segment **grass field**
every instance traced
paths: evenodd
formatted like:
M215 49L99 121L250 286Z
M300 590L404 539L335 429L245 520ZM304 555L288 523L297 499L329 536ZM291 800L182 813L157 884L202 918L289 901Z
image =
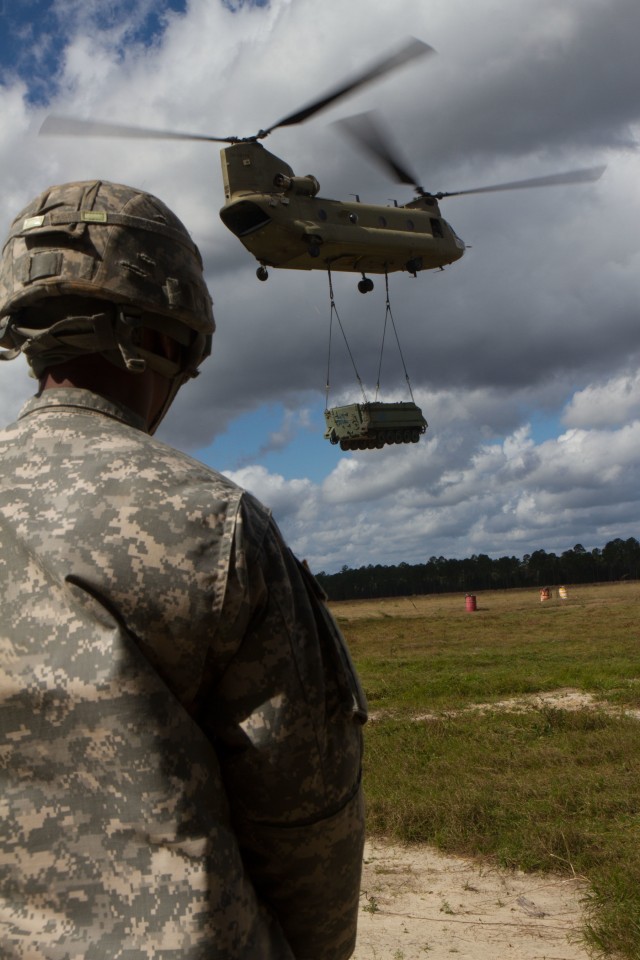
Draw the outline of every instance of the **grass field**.
M349 643L368 696L372 720L366 728L365 776L370 833L410 842L428 842L449 853L490 858L504 865L587 877L592 892L586 905L585 941L596 955L640 959L640 720L635 713L640 710L640 582L569 587L566 601L552 588L552 600L541 603L535 590L496 591L477 595L477 611L466 612L464 595L447 595L331 604ZM591 702L571 711L553 705L553 699L535 703L535 694L569 690L590 694Z

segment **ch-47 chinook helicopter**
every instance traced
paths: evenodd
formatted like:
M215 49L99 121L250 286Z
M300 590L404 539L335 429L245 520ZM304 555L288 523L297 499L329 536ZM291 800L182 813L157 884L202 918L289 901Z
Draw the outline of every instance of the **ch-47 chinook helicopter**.
M296 176L288 163L266 150L260 141L279 128L299 124L350 93L413 60L435 52L429 45L412 38L395 53L378 61L361 74L257 134L247 137L221 137L150 129L56 116L45 118L41 134L181 139L227 143L221 150L225 203L220 212L221 220L258 261L257 278L266 281L269 267L302 270L320 269L361 274L358 288L363 294L374 288L368 274L386 274L403 270L414 276L420 271L441 268L463 257L465 244L441 215L438 201L450 196L593 181L602 174L604 166L448 193L430 193L418 185L417 179L403 163L368 113L340 122L345 130L389 171L396 181L413 187L418 196L403 205L387 206L324 198L319 195L320 186L314 175Z

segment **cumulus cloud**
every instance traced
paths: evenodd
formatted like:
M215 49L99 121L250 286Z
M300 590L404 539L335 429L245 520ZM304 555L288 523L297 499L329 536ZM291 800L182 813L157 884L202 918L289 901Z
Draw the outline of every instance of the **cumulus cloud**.
M299 515L305 508L307 500L310 496L315 496L313 484L308 479L298 479L286 480L283 476L271 473L262 466L252 465L236 471L225 471L225 475L235 483L251 492L265 503L269 505L278 516L285 519L292 515Z
M602 383L591 384L574 394L563 413L563 422L569 427L589 429L591 427L613 427L640 418L640 373L632 372L614 377Z

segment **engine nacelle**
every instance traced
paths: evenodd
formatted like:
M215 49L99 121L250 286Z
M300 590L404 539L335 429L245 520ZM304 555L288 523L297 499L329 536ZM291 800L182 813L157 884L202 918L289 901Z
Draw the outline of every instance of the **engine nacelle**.
M313 197L317 195L320 189L320 185L317 179L313 175L299 176L289 176L280 172L274 179L274 186L287 192L291 192L297 195Z

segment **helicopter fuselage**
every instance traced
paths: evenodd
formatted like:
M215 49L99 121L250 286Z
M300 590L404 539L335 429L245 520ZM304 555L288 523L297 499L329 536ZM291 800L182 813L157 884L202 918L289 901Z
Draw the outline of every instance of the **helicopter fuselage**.
M221 155L226 202L220 212L222 221L264 267L311 270L318 269L381 274L404 270L414 274L420 271L440 268L461 258L466 246L441 215L436 198L428 195L421 196L402 206L385 206L352 201L339 201L318 196L319 185L314 176L296 177L290 166L253 140L223 148Z

